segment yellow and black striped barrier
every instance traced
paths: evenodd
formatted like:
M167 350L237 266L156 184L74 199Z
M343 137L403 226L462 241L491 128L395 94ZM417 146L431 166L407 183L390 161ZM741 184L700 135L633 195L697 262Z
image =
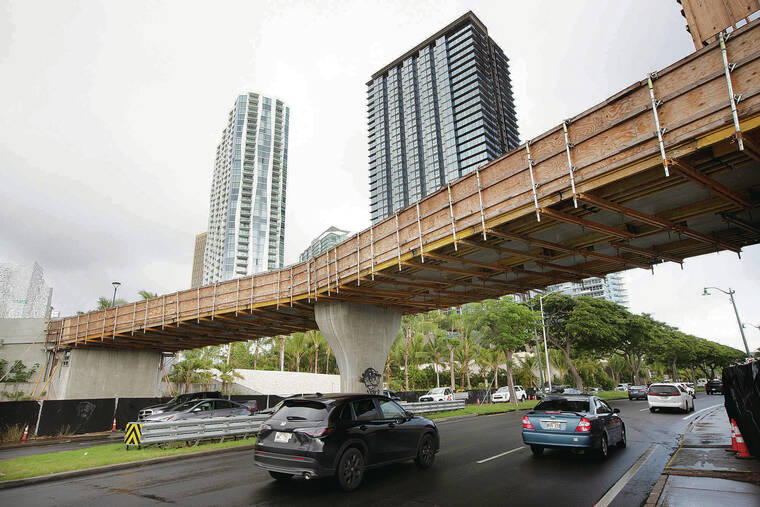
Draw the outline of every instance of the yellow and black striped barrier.
M142 424L138 423L128 423L126 426L126 430L124 440L125 445L129 448L129 446L134 445L140 447L141 443L142 428Z

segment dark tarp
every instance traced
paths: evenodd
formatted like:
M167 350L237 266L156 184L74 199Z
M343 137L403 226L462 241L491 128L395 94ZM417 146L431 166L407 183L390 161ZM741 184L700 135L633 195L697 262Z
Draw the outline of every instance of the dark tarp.
M760 361L754 361L748 364L723 368L723 391L726 411L730 420L734 419L751 454L755 457L760 457Z
M114 415L115 399L107 399L71 400L49 400L44 402L40 419L38 435L45 436L56 435L60 433L69 433L80 434L107 431L111 430Z
M36 401L8 401L6 402L0 402L0 428L12 427L17 425L23 427L29 424L29 436L33 436L36 425L40 407L40 402Z

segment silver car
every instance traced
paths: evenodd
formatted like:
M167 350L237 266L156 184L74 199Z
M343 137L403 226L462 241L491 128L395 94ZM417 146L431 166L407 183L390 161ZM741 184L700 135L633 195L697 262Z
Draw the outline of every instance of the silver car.
M253 410L249 407L236 402L222 399L203 399L189 401L176 406L163 413L145 417L143 422L174 421L195 418L206 418L251 415Z

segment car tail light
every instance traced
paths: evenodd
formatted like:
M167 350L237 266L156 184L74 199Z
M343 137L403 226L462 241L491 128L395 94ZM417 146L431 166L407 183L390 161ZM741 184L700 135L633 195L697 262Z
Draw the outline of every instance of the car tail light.
M582 416L575 430L577 432L590 432L591 430L591 423L587 418L583 417Z
M332 433L333 429L328 427L319 427L317 428L305 428L295 429L293 433L299 433L307 435L314 438L324 437Z
M523 429L527 429L532 430L536 429L534 427L527 416L524 416L522 420L522 425Z

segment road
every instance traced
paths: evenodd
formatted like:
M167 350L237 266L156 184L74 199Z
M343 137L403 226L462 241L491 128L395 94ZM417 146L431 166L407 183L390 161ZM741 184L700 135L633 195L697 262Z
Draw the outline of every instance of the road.
M420 471L411 463L367 472L364 483L357 492L347 494L340 492L331 480L295 480L285 484L275 483L266 472L253 468L251 450L168 463L0 491L0 505L150 505L162 503L189 505L361 505L493 505L509 503L519 505L592 505L598 502L645 453L650 452L642 466L609 505L638 506L645 499L689 422L701 414L662 413L650 414L645 401L620 400L611 404L620 409L628 431L628 448L613 450L606 462L590 456L548 450L542 458L534 458L521 441L521 412L440 422L441 450L432 469ZM698 394L696 411L723 403L723 397Z

